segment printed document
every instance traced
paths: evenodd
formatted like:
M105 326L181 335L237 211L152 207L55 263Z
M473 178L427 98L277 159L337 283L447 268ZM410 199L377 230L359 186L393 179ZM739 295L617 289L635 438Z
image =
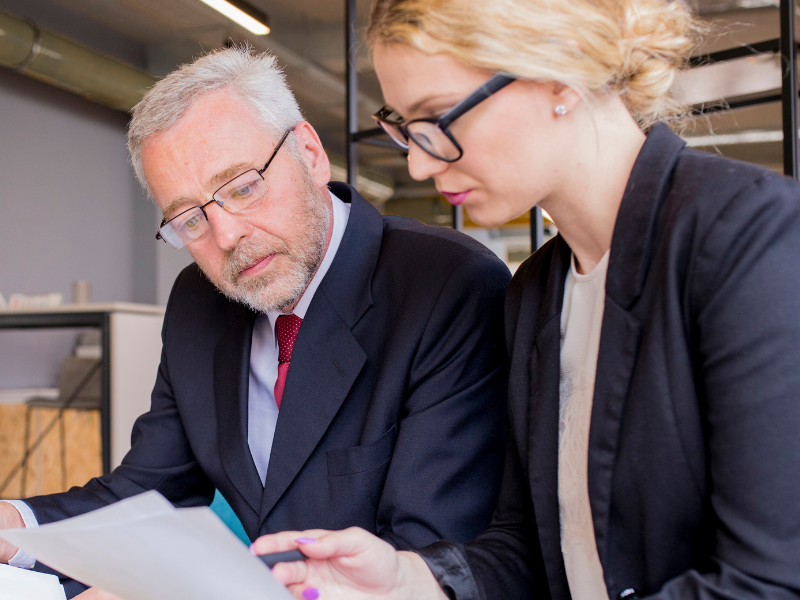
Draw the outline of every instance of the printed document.
M0 531L0 536L50 567L88 585L97 587L128 600L217 600L229 598L240 600L293 600L288 590L273 577L270 571L207 507L176 509L158 492L150 491L90 513L37 528Z

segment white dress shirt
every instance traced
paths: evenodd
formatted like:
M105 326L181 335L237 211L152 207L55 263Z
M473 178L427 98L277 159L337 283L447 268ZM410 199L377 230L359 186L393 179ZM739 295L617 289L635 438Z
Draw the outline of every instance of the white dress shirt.
M573 600L609 600L597 547L588 488L588 452L592 407L605 298L605 286L609 255L607 251L602 259L589 274L577 273L573 254L571 267L566 279L561 318L559 451L558 458L558 491L562 551L569 588Z
M250 363L248 406L248 444L263 486L267 472L278 414L278 410L274 395L274 387L277 379L278 363L278 349L274 331L276 318L282 313L278 311L272 311L257 317L253 330ZM330 267L341 243L350 214L350 207L330 192L332 207L332 229L331 238L322 260L316 272L293 311L284 314L294 314L303 319L316 291ZM18 500L7 501L16 507L28 528L38 527L38 521L28 505ZM9 561L9 565L22 568L32 568L36 559L21 550Z
M350 206L331 194L332 208L332 233L328 247L317 271L294 309L291 313L284 313L273 311L258 316L254 326L250 359L249 391L248 398L248 444L263 486L265 482L278 415L278 410L274 395L274 387L277 380L279 352L275 334L275 324L277 317L283 314L293 314L303 319L316 291L331 265L340 245L349 218Z

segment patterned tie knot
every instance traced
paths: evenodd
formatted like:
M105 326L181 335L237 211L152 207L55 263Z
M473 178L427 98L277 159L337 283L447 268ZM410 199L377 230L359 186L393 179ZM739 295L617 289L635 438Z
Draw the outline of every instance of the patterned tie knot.
M275 327L279 350L279 363L286 363L290 362L297 335L302 322L301 318L293 314L281 315L277 317Z

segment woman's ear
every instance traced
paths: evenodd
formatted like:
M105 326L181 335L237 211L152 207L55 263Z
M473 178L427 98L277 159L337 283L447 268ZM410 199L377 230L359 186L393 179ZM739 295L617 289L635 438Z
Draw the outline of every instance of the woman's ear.
M316 131L307 121L302 121L295 127L295 132L298 150L303 158L315 183L321 188L326 186L329 182L331 177L329 160Z
M555 112L557 107L563 107L565 114L573 110L581 100L580 95L573 89L561 83L554 82L550 84L553 104L554 114L560 115L562 111Z

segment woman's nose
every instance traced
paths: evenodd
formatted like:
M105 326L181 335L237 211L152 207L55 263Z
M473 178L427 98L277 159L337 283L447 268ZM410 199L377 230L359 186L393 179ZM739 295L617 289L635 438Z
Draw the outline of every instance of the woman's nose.
M428 154L412 141L409 147L408 156L408 166L409 172L412 178L419 181L425 180L440 174L448 168L449 163L435 158Z

